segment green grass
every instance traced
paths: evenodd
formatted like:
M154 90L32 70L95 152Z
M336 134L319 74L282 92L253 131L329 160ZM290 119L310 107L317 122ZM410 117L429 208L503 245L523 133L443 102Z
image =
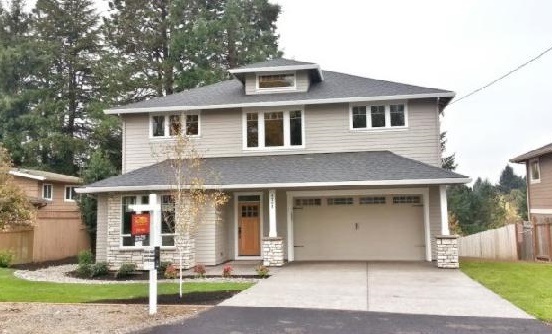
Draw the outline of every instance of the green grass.
M543 321L552 322L552 265L541 263L513 262L498 262L469 260L461 262L461 270L469 276L525 311Z
M79 303L90 302L109 299L129 299L148 296L148 283L124 284L76 284L41 282L32 282L17 278L13 274L14 270L0 268L0 302L42 302L65 303ZM216 283L194 282L186 282L184 286L185 293L194 292L226 291L231 290L243 290L248 288L253 284L247 283ZM159 283L158 288L159 294L171 294L178 293L178 283Z

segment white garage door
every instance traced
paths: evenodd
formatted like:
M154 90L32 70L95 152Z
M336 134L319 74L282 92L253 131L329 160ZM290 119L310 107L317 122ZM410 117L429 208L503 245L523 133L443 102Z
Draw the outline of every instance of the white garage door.
M304 260L423 260L425 256L425 249L423 215L423 208L421 196L407 195L385 196L351 196L295 198L293 215L295 260L299 261Z

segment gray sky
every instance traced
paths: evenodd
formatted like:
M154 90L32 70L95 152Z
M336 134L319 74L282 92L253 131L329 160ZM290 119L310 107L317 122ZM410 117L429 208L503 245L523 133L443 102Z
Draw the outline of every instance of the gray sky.
M286 58L319 63L323 69L344 72L374 78L452 90L460 97L490 82L552 46L552 0L387 0L383 1L349 0L268 0L281 5L282 12L278 21L281 48ZM552 106L548 104L552 91L552 51L538 60L491 87L446 109L441 128L448 133L447 151L456 153L458 172L475 178L481 176L497 183L500 172L512 157L552 142ZM95 0L101 10L106 10L107 0ZM513 164L517 173L525 175L523 167Z
M552 46L552 1L542 0L505 1L457 0L414 1L408 0L362 1L270 0L281 5L282 13L278 23L281 47L285 57L319 63L324 69L356 74L368 77L452 90L460 97L488 83ZM457 171L472 177L483 176L496 183L509 158L552 142L552 107L548 104L552 91L552 51L537 61L491 87L446 109L441 128L448 132L447 152L456 152ZM516 167L516 172L525 175L524 168Z

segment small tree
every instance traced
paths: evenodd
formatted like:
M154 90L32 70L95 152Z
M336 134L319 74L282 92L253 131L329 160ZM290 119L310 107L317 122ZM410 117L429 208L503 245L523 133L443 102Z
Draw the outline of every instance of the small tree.
M0 230L6 228L7 226L32 225L35 215L35 211L32 205L23 190L15 184L12 177L9 173L12 167L11 160L8 151L0 144Z

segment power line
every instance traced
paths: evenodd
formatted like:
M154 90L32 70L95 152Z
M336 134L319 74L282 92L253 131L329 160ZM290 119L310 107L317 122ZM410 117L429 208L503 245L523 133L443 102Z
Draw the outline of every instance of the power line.
M551 46L536 56L531 59L520 65L516 68L512 70L498 78L492 81L484 86L477 89L473 91L468 94L461 97L451 102L449 105L451 105L469 97L479 92L504 79L514 73L518 71L527 65L537 60L549 52L552 51L552 46Z

